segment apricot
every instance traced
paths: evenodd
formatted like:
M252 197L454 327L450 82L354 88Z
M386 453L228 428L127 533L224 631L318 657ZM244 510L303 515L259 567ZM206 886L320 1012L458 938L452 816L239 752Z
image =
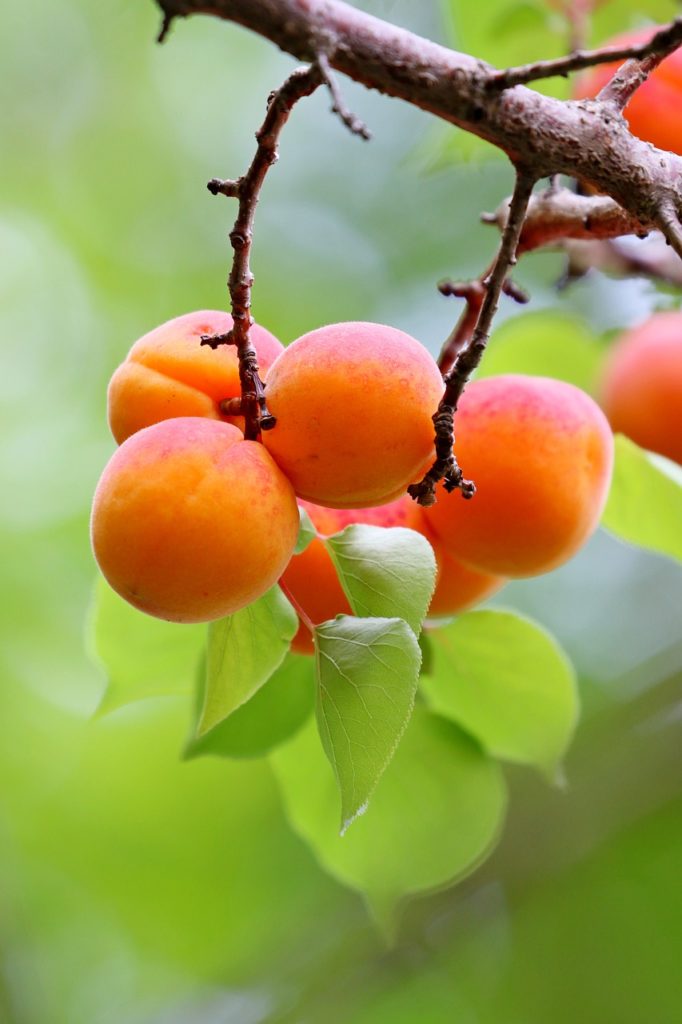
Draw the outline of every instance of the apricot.
M505 581L467 568L448 555L427 530L422 510L409 496L405 495L395 501L380 507L348 510L332 509L304 501L299 502L307 512L320 535L329 536L354 523L360 523L385 527L404 527L423 533L434 547L438 568L437 586L430 607L430 615L452 615L482 601L502 586ZM293 557L282 577L282 583L309 618L315 625L341 614L352 614L352 610L337 576L333 562L322 540L316 537L302 553ZM309 629L301 622L291 647L298 653L313 654L314 648Z
M613 429L626 435L640 446L682 463L682 314L678 312L656 313L642 324L624 334L609 353L602 381L601 402Z
M559 380L518 375L503 375L472 382L463 393L455 421L455 451L464 475L474 480L477 490L473 498L466 502L459 493L439 490L437 503L425 511L426 522L449 553L474 569L501 576L522 577L548 572L572 557L596 528L606 499L613 465L613 437L605 416L590 396L574 386Z
M227 333L234 323L228 313L210 310L202 310L179 316L157 327L142 337L134 344L125 360L112 375L108 391L108 419L113 436L119 444L138 430L162 420L184 416L197 416L229 422L242 427L242 417L224 417L220 410L221 400L240 396L240 387L237 352L234 346L224 345L214 350L200 344L202 334ZM261 375L264 379L271 364L284 349L280 342L263 327L253 325L249 336L257 353Z
M682 102L682 52L678 49L668 56L638 89L624 110L624 114L634 135L664 150L682 154L682 120L679 115ZM622 61L593 67L577 78L574 93L575 99L592 98L606 85ZM614 37L603 45L625 46L647 42L656 30L654 26Z
M433 358L414 338L394 328L370 323L348 322L319 328L294 341L276 360L269 371L266 390L268 406L277 419L277 426L264 435L263 442L300 497L321 505L338 508L360 508L387 504L405 492L408 484L419 479L434 458L434 430L432 419L443 391L442 377Z
M115 451L100 479L95 492L91 523L92 545L100 570L116 592L137 608L153 616L177 622L200 622L221 618L253 602L277 582L293 552L299 528L299 515L292 487L259 442L245 441L237 427L208 419L183 417L164 421L136 432Z

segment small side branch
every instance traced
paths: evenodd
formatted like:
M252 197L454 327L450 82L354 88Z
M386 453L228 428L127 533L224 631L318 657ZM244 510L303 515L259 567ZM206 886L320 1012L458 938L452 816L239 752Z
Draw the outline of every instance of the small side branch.
M647 42L628 46L614 46L591 50L578 50L564 57L551 60L539 61L494 72L488 79L487 86L494 89L506 89L514 86L552 77L565 77L573 72L601 64L628 61L640 62L652 57L655 62L649 69L642 80L670 53L682 43L682 18L677 18L659 30ZM605 99L600 94L599 99Z
M343 99L340 89L332 71L326 54L320 52L316 59L316 63L325 84L332 98L332 112L336 114L351 133L357 135L368 142L372 137L372 133L365 123L347 107Z
M435 503L435 489L438 482L443 480L446 491L460 489L464 498L472 498L475 492L475 484L464 477L453 452L454 436L454 419L459 400L470 377L481 361L489 336L492 323L510 267L515 264L517 247L527 209L536 180L536 175L524 168L517 168L516 182L509 208L509 213L491 273L483 283L485 291L471 340L459 353L451 371L445 375L445 390L437 411L433 418L435 429L436 460L421 482L408 486L408 493L420 504L427 507Z
M251 294L254 277L250 268L250 258L255 212L266 173L278 158L278 145L280 134L298 100L309 95L321 84L323 77L316 64L311 67L294 71L280 89L270 95L265 120L256 135L258 146L253 160L244 177L234 180L211 179L206 187L215 195L221 194L239 199L238 215L229 237L234 254L228 285L230 294L233 326L229 333L202 337L202 343L214 349L223 344L232 344L237 347L242 399L230 402L229 414L241 413L245 420L245 439L257 439L262 431L274 427L275 419L267 410L264 387L259 375L256 352L250 341L249 334L253 321L251 314Z

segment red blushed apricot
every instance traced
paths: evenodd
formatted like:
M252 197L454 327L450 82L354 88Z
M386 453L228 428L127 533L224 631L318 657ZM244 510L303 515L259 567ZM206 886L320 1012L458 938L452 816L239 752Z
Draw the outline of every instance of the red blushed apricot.
M656 313L644 323L624 334L611 351L605 367L601 391L601 402L613 429L626 435L640 446L682 463L682 315L678 312Z
M361 508L389 503L405 492L409 483L418 480L434 458L434 430L432 419L443 391L442 377L431 355L415 339L394 328L370 323L350 322L319 328L298 339L279 356L269 371L266 391L268 407L277 419L277 426L263 436L263 443L292 483L297 495L318 504L338 508Z
M242 427L241 417L224 417L219 410L220 401L240 396L240 387L237 352L234 346L223 345L215 350L200 344L202 334L228 333L234 322L229 314L217 311L203 310L182 315L159 326L138 340L113 375L108 389L108 414L111 431L119 444L138 430L162 420L185 416L196 416L229 422ZM261 375L265 379L270 366L284 349L280 342L264 328L254 324L249 335L257 353Z
M661 63L638 89L624 110L624 114L634 135L664 150L682 154L682 120L679 115L682 102L682 51L676 50ZM575 99L592 98L606 85L622 62L611 64L599 65L578 76L574 93ZM653 27L617 36L603 45L626 46L647 42L657 29Z
M104 471L96 489L91 520L92 547L100 569L115 591L137 608L153 616L177 622L211 621L241 609L265 593L280 577L293 552L299 528L299 515L292 487L260 444L244 440L240 431L232 425L199 418L175 418L138 431L117 449Z
M459 492L448 494L440 488L435 505L424 512L429 527L453 557L480 571L508 577L531 576L549 571L573 556L596 528L607 496L613 461L613 436L603 412L585 392L563 381L517 375L505 375L472 382L463 394L455 420L455 452L465 476L474 479L477 490L473 499L465 501Z

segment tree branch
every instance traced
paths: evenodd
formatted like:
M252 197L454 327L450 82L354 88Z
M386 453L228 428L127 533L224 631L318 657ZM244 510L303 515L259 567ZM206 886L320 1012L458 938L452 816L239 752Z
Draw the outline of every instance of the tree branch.
M611 46L593 50L576 50L566 56L550 60L543 60L495 72L489 78L489 88L504 89L538 80L559 76L566 77L572 72L598 65L632 60L634 65L631 71L647 58L648 69L639 83L644 81L647 75L667 56L682 43L682 18L678 18L659 30L647 42L622 46ZM599 100L607 100L600 93Z

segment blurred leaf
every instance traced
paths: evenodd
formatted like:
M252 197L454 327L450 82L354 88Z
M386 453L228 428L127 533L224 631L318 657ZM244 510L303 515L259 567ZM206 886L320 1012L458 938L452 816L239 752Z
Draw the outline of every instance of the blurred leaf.
M667 471L663 471L664 460L649 454L622 435L616 435L613 479L605 510L602 517L602 525L621 540L682 561L682 488L679 477L675 478L676 468L672 463Z
M343 838L338 835L338 799L332 775L312 724L304 728L292 742L278 749L270 759L282 791L286 812L294 830L310 845L323 867L339 880L361 891L385 932L392 932L400 898L454 882L475 868L490 852L500 831L506 803L505 785L499 766L485 755L474 741L453 724L432 715L418 705L395 756L376 789L370 808Z
M484 377L508 373L520 373L566 380L591 394L598 373L603 352L598 340L583 321L559 312L544 310L514 317L506 322L493 334L478 376Z
M324 541L334 561L340 580L355 615L405 619L415 634L419 633L435 587L436 565L433 549L425 537L415 531L401 527L388 528L356 523Z
M317 532L313 523L304 507L299 506L300 524L297 542L294 550L294 554L298 554L302 553L316 536Z
M416 637L406 622L396 619L340 616L315 628L318 675L317 719L324 749L334 770L341 793L341 824L342 834L359 814L363 813L379 779L393 756L413 710L421 657Z
M268 680L253 696L226 719L199 739L190 738L184 752L185 759L208 755L236 758L253 758L263 756L288 739L299 729L313 709L315 700L314 662L311 657L289 653L281 665ZM205 670L199 679L198 698L198 709L202 706L205 683Z
M578 716L578 697L574 672L569 660L551 635L531 621L512 612L492 610L470 612L459 617L449 626L431 633L434 662L432 675L421 683L431 708L470 731L492 755L515 762L531 764L549 772L555 771L570 742Z
M279 587L275 586L257 601L232 615L210 624L208 634L206 685L204 702L197 726L197 739L202 737L247 701L267 681L283 660L298 626L298 617Z
M191 692L198 661L205 643L206 629L205 625L189 625L166 622L140 612L113 591L103 578L98 577L87 624L86 644L94 660L101 664L107 674L108 684L98 710L107 712L136 701L151 697L183 695Z

